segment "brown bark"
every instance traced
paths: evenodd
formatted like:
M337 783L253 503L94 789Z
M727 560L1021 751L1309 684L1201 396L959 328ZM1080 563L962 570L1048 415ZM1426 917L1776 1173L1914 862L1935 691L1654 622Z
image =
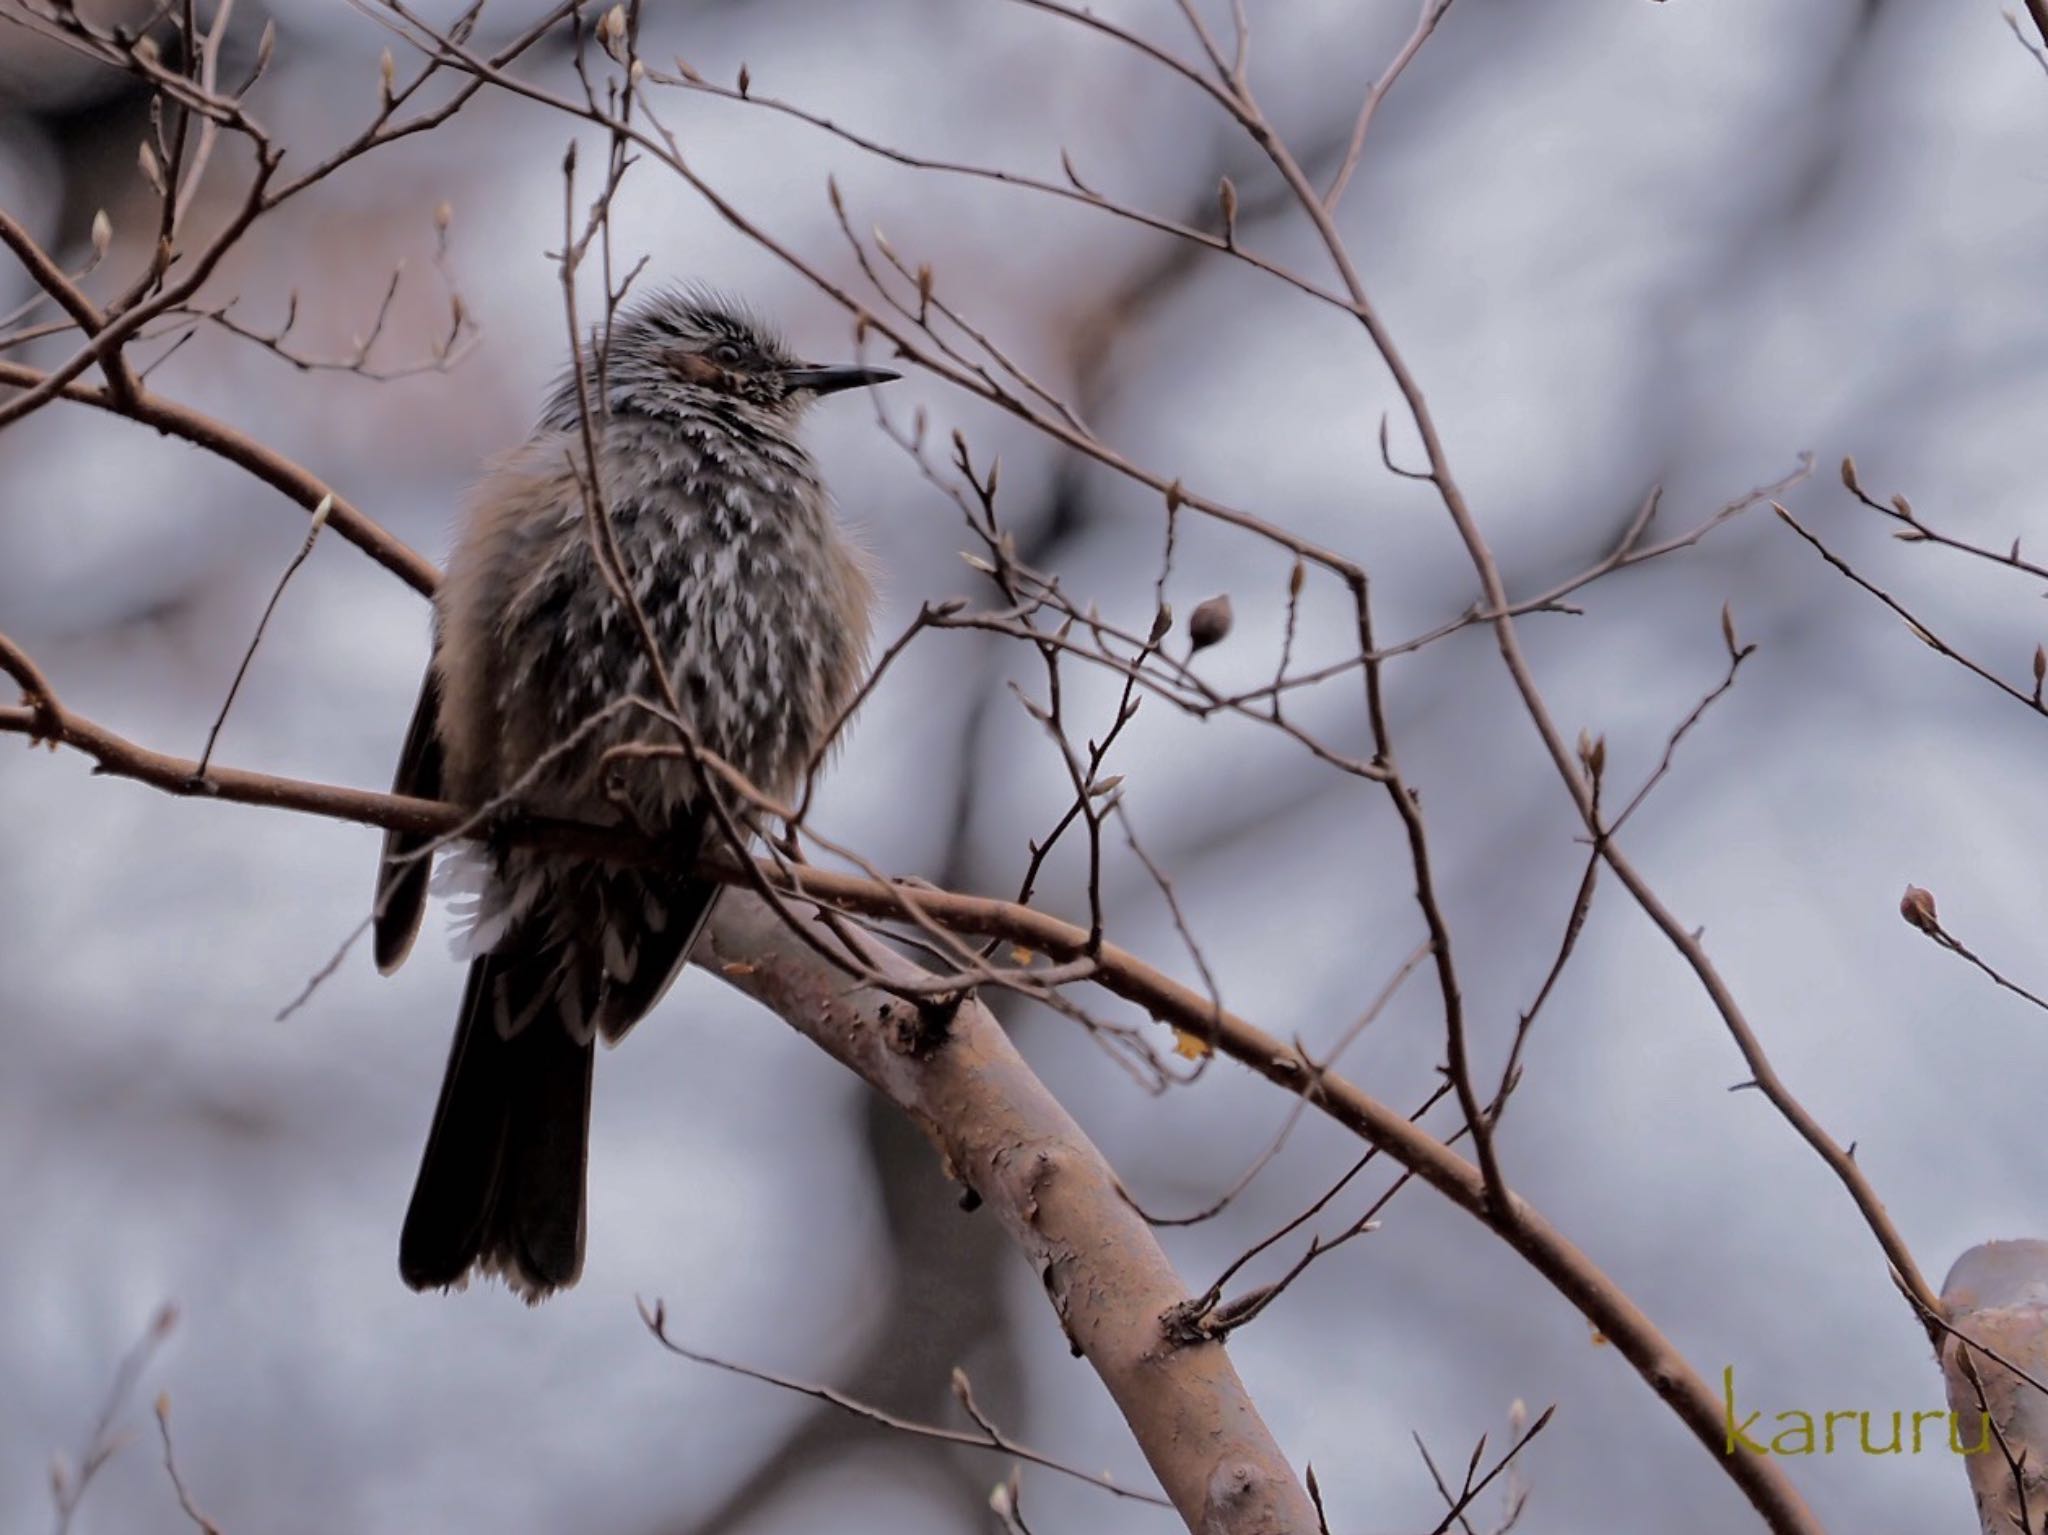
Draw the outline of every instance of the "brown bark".
M793 935L780 917L752 894L732 890L723 898L697 962L769 1008L866 1081L926 1131L956 1177L1000 1220L1041 1279L1074 1349L1098 1371L1168 1496L1196 1535L1310 1535L1319 1528L1314 1508L1246 1392L1221 1343L1169 1339L1162 1319L1189 1294L1146 1223L1121 1196L1103 1156L1028 1067L988 1009L971 999L956 1007L939 1035L928 1015L878 990L855 986ZM862 961L896 977L916 978L917 967L876 943L865 942Z

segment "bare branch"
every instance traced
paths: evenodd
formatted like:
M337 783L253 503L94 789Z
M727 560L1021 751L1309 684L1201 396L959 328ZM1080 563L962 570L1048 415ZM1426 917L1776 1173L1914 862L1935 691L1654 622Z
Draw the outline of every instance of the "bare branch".
M1933 650L2037 713L2048 714L2048 709L2039 698L2007 682L1948 643L1926 626L1896 599L1857 572L1801 523L1784 506L1773 503L1773 509L1782 521L1819 554L1826 563L1860 589L1874 597L1903 621L1916 638Z
M1075 1479L1120 1497L1171 1508L1165 1497L1120 1486L1109 1476L1090 1473L1010 1440L973 1407L964 1372L955 1368L955 1390L981 1429L978 1434L909 1420L827 1386L803 1381L694 1350L674 1340L667 1331L667 1314L659 1299L650 1307L640 1302L641 1319L665 1349L685 1359L812 1398L891 1431L953 1445L997 1451Z
M1097 1369L1174 1505L1192 1530L1309 1532L1315 1528L1314 1511L1217 1343L1172 1344L1160 1320L1186 1293L1143 1220L1114 1195L1115 1178L1085 1135L1031 1073L991 1014L971 1000L959 1006L939 1049L905 1049L901 1002L867 988L848 993L842 977L795 944L777 918L753 900L728 898L714 914L704 961L729 982L762 1002L863 1077L930 1133L951 1169L1001 1221L1041 1277L1073 1347ZM859 960L886 972L901 972L908 962L869 944Z
M1189 1032L1211 1030L1218 1050L1292 1093L1304 1091L1318 1109L1391 1156L1497 1233L1603 1333L1667 1402L1779 1532L1812 1535L1818 1528L1774 1460L1722 1456L1722 1399L1616 1285L1518 1195L1510 1195L1512 1218L1499 1214L1477 1169L1393 1110L1255 1026L1107 942L1095 957L1091 978L1155 1018ZM872 917L920 917L958 932L1005 939L1060 961L1083 957L1089 945L1087 931L1031 908L904 883L890 884L812 868L790 870L769 860L742 870L720 863L700 864L696 872L725 882L778 881L785 894ZM463 807L215 767L206 781L214 797L437 836L472 819ZM0 731L59 741L91 755L103 771L145 782L173 794L190 794L194 764L147 750L45 698L29 707L0 709ZM538 822L505 834L621 862L656 861L653 852L618 830ZM753 973L762 987L774 983L771 970Z
M104 1403L76 1469L68 1467L60 1456L51 1466L51 1490L56 1513L55 1535L69 1535L79 1506L95 1477L129 1440L116 1432L114 1425L156 1352L174 1331L178 1321L177 1307L167 1304L159 1308L142 1335L121 1360Z
M1432 34L1451 4L1451 0L1422 0L1421 13L1415 27L1401 49L1369 90L1356 118L1344 158L1323 199L1324 207L1333 215L1361 159L1367 133L1382 100Z
M222 728L284 591L294 575L309 557L332 508L331 497L326 499L315 509L303 544L281 575L265 607L210 729L196 769L195 777L203 779Z
M104 387L66 382L51 389L52 396L92 405L206 449L280 491L310 513L329 503L328 521L335 531L420 593L430 592L438 582L438 573L432 563L391 534L306 469L228 425L152 393L141 392L125 407ZM0 360L0 382L34 390L46 386L54 376Z
M162 1446L163 1462L181 1509L189 1522L203 1535L223 1535L222 1530L198 1509L177 1466L170 1426L170 1397L162 1393L156 1400L154 1411Z

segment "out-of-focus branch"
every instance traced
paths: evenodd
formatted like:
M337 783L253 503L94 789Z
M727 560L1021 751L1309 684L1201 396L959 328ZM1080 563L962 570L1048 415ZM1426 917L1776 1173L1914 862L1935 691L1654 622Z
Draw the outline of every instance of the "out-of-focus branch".
M157 1311L144 1334L125 1356L116 1370L114 1381L78 1463L74 1467L59 1456L50 1467L51 1491L56 1513L55 1535L70 1535L78 1508L99 1471L129 1442L128 1436L115 1430L115 1422L135 1390L146 1367L177 1326L178 1310L168 1303Z
M178 1467L170 1425L170 1397L163 1393L156 1400L154 1410L162 1451L162 1461L180 1508L189 1523L202 1535L224 1535L224 1531L199 1509Z
M1944 1282L1942 1296L1948 1319L1939 1354L1955 1423L1951 1445L1967 1451L1964 1463L1978 1507L1983 1535L2009 1535L2016 1530L2039 1530L2048 1507L2048 1398L2038 1385L2048 1374L2048 1243L2035 1239L1984 1243L1962 1254Z
M2048 47L2048 0L2025 0L2028 12L2044 45Z
M417 591L430 593L440 579L434 565L298 464L221 421L142 389L124 404L107 387L70 381L55 390L58 397L109 411L209 451L285 494L311 514L327 503L327 524ZM26 366L0 361L0 384L33 390L44 386L50 376Z
M847 989L844 974L799 942L757 897L734 891L717 908L699 962L772 1010L867 1082L925 1129L953 1172L995 1213L1039 1274L1072 1345L1100 1374L1165 1490L1192 1531L1314 1532L1315 1510L1257 1412L1220 1343L1170 1341L1161 1318L1187 1299L1186 1290L1142 1218L1118 1196L1116 1180L1101 1155L1017 1053L993 1016L978 1001L961 1004L937 1045L914 1008L873 988ZM859 939L858 964L911 977L917 967L877 944Z
M2010 10L2005 10L2003 16L2016 40L2043 71L2048 74L2048 48L2027 33L2016 14ZM2041 0L2028 0L2029 10L2033 17L2037 36L2048 40L2048 5L2044 5Z

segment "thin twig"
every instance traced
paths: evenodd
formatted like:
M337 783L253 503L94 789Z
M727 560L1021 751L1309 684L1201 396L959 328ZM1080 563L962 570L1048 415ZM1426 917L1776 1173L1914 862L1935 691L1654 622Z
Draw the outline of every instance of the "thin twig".
M309 557L333 507L331 494L315 508L303 543L276 583L209 731L197 764L196 777L203 780L225 721L288 583Z
M1092 1474L1022 1445L1002 1434L974 1403L970 1392L964 1389L965 1373L954 1370L955 1395L978 1426L978 1433L908 1420L824 1385L799 1380L697 1351L675 1341L667 1332L665 1304L657 1299L652 1306L638 1302L641 1319L663 1348L678 1357L814 1399L891 1431L962 1447L995 1451L1058 1473L1123 1498L1162 1507L1172 1507L1166 1498L1154 1493L1123 1487L1105 1474Z
M198 1509L177 1467L170 1427L170 1400L168 1394L160 1394L156 1401L155 1411L163 1452L163 1462L181 1509L191 1523L204 1535L223 1535L221 1529Z
M179 1315L176 1306L167 1304L158 1309L142 1335L120 1361L111 1386L75 1472L65 1468L60 1460L53 1464L51 1473L52 1493L56 1512L55 1535L69 1535L77 1509L94 1478L128 1441L114 1433L114 1424L154 1355L175 1329Z

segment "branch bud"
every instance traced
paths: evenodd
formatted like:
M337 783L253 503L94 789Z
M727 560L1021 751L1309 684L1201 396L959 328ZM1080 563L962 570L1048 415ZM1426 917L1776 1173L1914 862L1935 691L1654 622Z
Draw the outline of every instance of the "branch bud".
M1220 593L1198 604L1190 615L1188 629L1191 655L1224 640L1231 631L1235 614L1228 593Z
M1939 935L1942 931L1937 915L1934 897L1927 889L1909 884L1900 902L1900 914L1908 924L1929 935Z
M1578 738L1577 749L1580 762L1589 776L1597 782L1604 772L1606 753L1604 734L1597 737L1582 729Z
M111 220L104 208L95 212L91 225L90 239L95 258L103 258L111 246L112 232Z

